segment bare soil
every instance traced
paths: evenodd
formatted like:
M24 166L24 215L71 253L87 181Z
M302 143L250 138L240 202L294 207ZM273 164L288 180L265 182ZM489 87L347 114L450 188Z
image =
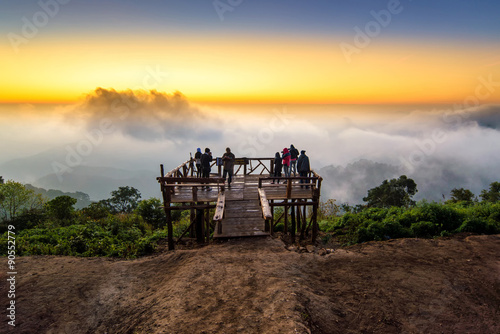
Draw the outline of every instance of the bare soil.
M17 259L16 304L16 328L7 324L5 306L0 324L0 333L296 333L500 333L500 235L487 236L461 236L436 240L404 239L367 243L337 250L327 256L289 251L279 239L267 238L236 239L196 249L167 252L134 260L45 256L21 257ZM2 270L0 277L1 301L7 296L6 270Z

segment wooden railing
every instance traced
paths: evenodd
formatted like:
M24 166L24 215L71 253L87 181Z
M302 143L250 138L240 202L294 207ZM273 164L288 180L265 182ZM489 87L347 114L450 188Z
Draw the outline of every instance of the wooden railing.
M268 174L272 175L274 172L274 158L248 158L244 157L242 158L236 158L234 165L234 176L239 175L261 175ZM211 167L218 166L218 175L221 176L223 168L221 158L216 158L216 161L212 163ZM218 160L220 163L216 164Z
M288 234L288 223L289 209L291 218L290 235L294 243L296 231L300 233L300 240L304 239L306 234L312 229L312 241L315 242L318 231L317 217L322 179L315 171L310 171L307 177L267 177L259 178L258 191L262 211L262 215L266 222L266 231L272 234L275 226L282 218L284 221L284 233ZM275 202L275 200L269 200L265 190L266 186L273 189L286 187L285 195L279 199L282 202ZM305 189L310 189L310 195L297 197L291 195L294 193L293 189L297 189L299 186L303 195ZM283 213L276 219L274 219L274 207L284 207ZM312 207L312 214L307 224L306 209L307 206ZM282 182L276 185L276 181Z
M266 231L272 233L274 224L278 222L282 217L275 220L273 215L275 206L284 206L283 216L285 223L285 234L287 230L288 211L291 207L292 233L292 239L295 239L295 229L301 229L301 238L312 225L313 232L312 237L314 242L318 230L317 221L317 214L322 178L314 171L309 172L306 177L273 177L274 171L274 158L244 158L235 159L235 166L234 175L260 175L258 183L258 190L262 211L262 216L266 222ZM196 227L196 236L199 242L208 241L210 225L209 210L216 209L212 221L216 222L218 233L222 233L222 223L225 213L225 180L221 178L222 168L221 159L214 158L211 167L217 167L216 173L212 173L210 178L202 178L196 177L195 160L191 158L165 174L161 164L161 177L156 178L161 186L168 230L168 249L174 249L173 232L171 210L191 210L191 225L179 236L178 241L191 229ZM265 187L282 188L287 189L282 198L283 202L278 202L273 199L269 200ZM217 189L217 198L210 196L201 196L205 202L200 202L198 194L199 189L208 186ZM173 206L172 196L177 196L176 190L181 191L185 194L191 194L181 201L177 197L176 202ZM298 197L293 195L298 187L309 187L310 191L309 195L299 196L306 193L302 190ZM312 206L312 215L308 226L306 223L306 206ZM297 209L297 225L295 225L295 209ZM270 184L279 180L280 184ZM299 209L303 209L302 214ZM301 216L303 224L301 225Z

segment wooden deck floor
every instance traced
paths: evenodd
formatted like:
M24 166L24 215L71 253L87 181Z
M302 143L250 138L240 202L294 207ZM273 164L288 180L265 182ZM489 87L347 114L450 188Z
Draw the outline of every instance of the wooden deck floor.
M262 216L258 192L259 175L248 175L246 176L237 176L234 178L230 188L226 188L225 193L226 198L225 205L225 216L222 222L222 233L218 233L218 226L215 227L214 238L257 236L270 235L265 231L265 221ZM282 184L276 184L264 183L264 187L268 200L273 200L277 201L286 199L286 185ZM173 203L191 202L194 198L190 189L178 187L172 195L171 199ZM199 202L217 202L218 190L213 187L212 191L203 190L199 190L197 196ZM291 199L307 199L312 198L313 194L311 189L305 189L295 186L291 194ZM266 178L269 175L261 175Z

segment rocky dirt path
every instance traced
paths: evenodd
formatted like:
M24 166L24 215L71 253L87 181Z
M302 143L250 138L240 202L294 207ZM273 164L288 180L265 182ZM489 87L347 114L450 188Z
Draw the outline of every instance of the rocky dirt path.
M44 256L18 258L17 328L7 326L6 316L0 326L1 333L288 333L500 333L500 236L472 236L442 240L426 240L408 239L369 243L338 250L326 256L288 251L280 240L269 238L237 239L192 250L177 250L135 260L122 260ZM0 273L0 292L3 297L7 290L5 274Z

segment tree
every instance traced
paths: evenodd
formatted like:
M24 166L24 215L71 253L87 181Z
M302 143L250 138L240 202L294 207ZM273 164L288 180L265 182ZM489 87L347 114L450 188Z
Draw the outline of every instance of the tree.
M2 176L0 176L0 185L3 184L4 184L4 180Z
M463 202L472 203L474 200L474 195L471 191L467 189L461 188L460 189L454 188L453 190L452 188L450 195L451 195L451 199L449 202L455 203L459 202Z
M0 184L0 215L2 219L7 220L15 218L18 215L28 210L35 209L42 209L44 200L40 194L36 194L33 190L28 189L20 183L9 180L6 183Z
M130 213L138 206L138 201L141 197L140 193L136 188L125 186L127 187L119 187L119 189L111 192L112 198L100 202L106 205L110 208L112 212L119 213Z
M384 180L380 186L370 189L368 193L367 197L363 198L363 201L368 202L366 206L373 207L377 207L388 208L392 206L403 207L401 206L407 207L416 203L412 200L412 196L418 191L417 186L413 179L407 178L407 175L402 175L398 179Z
M490 184L490 187L488 191L483 189L480 195L482 201L489 202L493 202L491 203L498 202L500 199L500 182L494 182Z
M96 203L92 203L86 207L82 209L81 210L82 214L87 217L93 219L97 220L98 219L106 218L110 212L108 205L106 205L101 201Z
M71 197L66 195L62 195L64 196L59 196L52 200L46 203L46 207L49 215L56 219L61 220L71 220L74 214L75 210L73 206L77 203L77 199Z
M144 220L155 228L161 228L165 223L165 212L163 206L163 204L160 199L156 198L151 198L146 200L142 200L137 206L136 213L143 217Z

